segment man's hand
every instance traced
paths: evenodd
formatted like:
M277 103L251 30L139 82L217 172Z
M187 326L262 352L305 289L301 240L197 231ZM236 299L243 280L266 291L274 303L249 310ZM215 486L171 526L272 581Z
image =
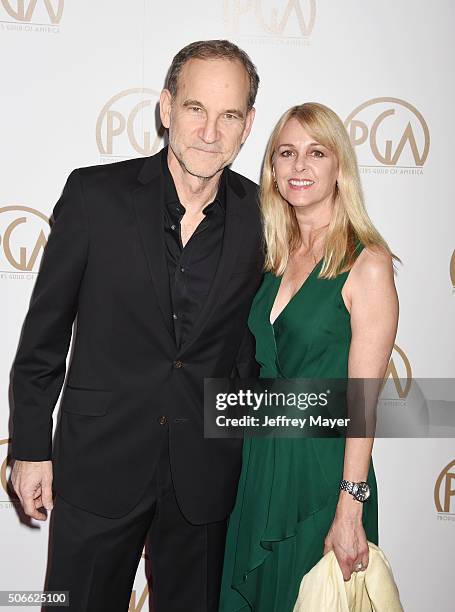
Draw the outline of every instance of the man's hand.
M52 490L52 481L53 477L52 464L50 460L38 462L15 460L13 466L11 478L14 489L19 498L25 514L38 520L46 521L47 517L44 513L38 512L38 508L44 507L49 511L53 509Z

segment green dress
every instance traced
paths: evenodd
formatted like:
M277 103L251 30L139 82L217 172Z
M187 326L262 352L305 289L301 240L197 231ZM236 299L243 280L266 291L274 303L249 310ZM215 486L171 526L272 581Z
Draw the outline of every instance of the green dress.
M227 535L219 612L292 612L302 578L323 556L324 541L334 517L339 494L339 483L342 478L345 438L246 438L243 447L243 463L235 507L230 517ZM256 339L256 358L261 367L260 378L348 378L348 357L351 338L350 316L340 293L349 272L342 273L333 279L321 279L317 277L322 264L321 260L272 325L269 318L281 279L270 272L265 274L263 282L254 299L248 321L249 326ZM377 514L377 493L374 469L371 461L367 480L371 489L371 496L364 504L362 520L368 541L378 544Z

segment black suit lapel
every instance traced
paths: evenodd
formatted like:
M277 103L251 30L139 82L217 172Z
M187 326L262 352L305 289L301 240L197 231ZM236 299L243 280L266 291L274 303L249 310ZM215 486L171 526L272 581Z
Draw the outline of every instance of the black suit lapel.
M215 277L204 305L187 338L180 348L179 355L183 354L201 334L214 311L229 278L235 267L237 254L246 237L246 224L243 220L244 214L244 203L245 191L239 180L228 169L228 174L226 198L226 211L222 250Z
M165 252L163 208L163 189L160 156L164 153L160 152L155 156L147 158L138 177L141 184L133 193L133 202L140 235L154 287L166 327L175 344L175 340L171 317L172 313L168 270Z

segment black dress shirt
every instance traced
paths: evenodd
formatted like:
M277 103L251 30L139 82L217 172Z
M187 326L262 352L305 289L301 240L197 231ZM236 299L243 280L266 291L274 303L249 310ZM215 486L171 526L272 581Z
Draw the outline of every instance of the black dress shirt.
M217 267L221 252L224 229L226 200L226 171L223 169L216 198L203 209L204 217L184 247L181 236L181 222L185 209L179 200L173 179L168 167L166 150L162 156L164 183L164 222L166 257L168 266L174 328L177 346L180 347L187 337L208 295Z

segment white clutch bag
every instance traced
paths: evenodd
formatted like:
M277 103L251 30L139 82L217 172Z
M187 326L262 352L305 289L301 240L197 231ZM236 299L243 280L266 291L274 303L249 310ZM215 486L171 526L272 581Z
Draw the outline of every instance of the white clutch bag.
M390 565L381 549L369 541L369 563L366 570L353 573L349 581L345 582L337 560L333 550L329 551L303 578L301 583L298 597L293 612L403 612L398 590L394 580Z

